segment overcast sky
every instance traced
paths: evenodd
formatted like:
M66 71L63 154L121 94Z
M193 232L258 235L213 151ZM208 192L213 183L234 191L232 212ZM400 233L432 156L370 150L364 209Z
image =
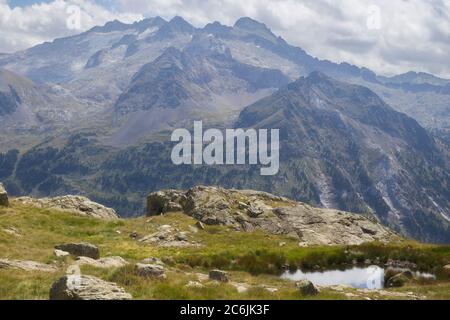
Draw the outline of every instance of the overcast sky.
M96 0L49 0L45 1L27 0L0 0L0 52L14 52L59 37L75 34L114 19L129 22L158 15L168 19L178 14L196 26L202 26L209 22L216 20L231 26L239 17L248 16L262 22L290 43L301 47L314 56L338 62L346 61L361 66L366 66L381 74L389 75L413 70L428 72L445 77L450 78L450 0ZM74 7L80 9L80 26L68 23Z

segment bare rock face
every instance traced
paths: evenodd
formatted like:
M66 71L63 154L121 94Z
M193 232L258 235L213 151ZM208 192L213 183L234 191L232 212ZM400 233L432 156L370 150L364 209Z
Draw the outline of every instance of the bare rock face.
M125 290L114 283L107 282L92 276L80 275L71 275L69 276L65 276L54 283L50 291L50 300L131 300L132 296L124 291Z
M96 260L100 258L100 253L98 247L94 245L87 243L71 243L67 244L64 244L56 246L55 249L67 252L74 256L81 257L87 257Z
M344 212L336 210L315 208L305 204L267 193L249 190L230 190L214 187L196 187L187 191L167 190L149 194L147 203L149 215L162 214L174 211L181 211L207 225L222 225L231 227L237 230L250 232L256 229L261 229L271 234L288 235L298 239L302 246L315 245L358 245L365 242L378 241L386 242L400 239L397 235L377 222L361 215Z
M34 206L40 208L55 209L65 211L72 213L95 218L107 220L116 220L119 218L115 210L94 202L85 197L68 195L68 196L49 198L44 198L38 199L27 197L23 197L15 199L15 202L21 204Z
M37 272L56 272L57 268L56 267L45 264L32 261L11 260L7 259L0 259L0 269L16 269L24 271Z
M9 205L9 201L7 192L2 183L0 183L0 206L7 206Z

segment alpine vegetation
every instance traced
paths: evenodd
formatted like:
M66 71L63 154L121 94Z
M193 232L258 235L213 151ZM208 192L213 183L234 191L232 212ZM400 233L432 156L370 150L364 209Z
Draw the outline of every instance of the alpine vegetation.
M279 129L270 129L270 142L267 129L225 129L225 137L222 130L216 129L209 129L203 132L203 121L194 121L194 131L193 135L186 129L178 129L174 130L171 137L171 142L179 142L172 150L171 156L172 162L176 165L200 165L204 164L209 165L263 165L259 173L263 176L272 176L278 174L279 170Z

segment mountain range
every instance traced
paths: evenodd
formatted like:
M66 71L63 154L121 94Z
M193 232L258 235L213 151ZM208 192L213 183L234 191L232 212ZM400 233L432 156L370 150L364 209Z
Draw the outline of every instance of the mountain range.
M403 234L425 241L450 243L450 178L449 171L450 81L429 74L412 72L392 77L381 76L366 68L318 59L278 37L265 25L249 18L241 18L231 27L215 22L198 29L178 16L169 21L156 17L129 24L114 21L75 36L59 39L17 53L0 56L0 177L12 194L59 195L70 193L85 194L97 201L115 207L123 216L142 213L144 193L169 187L187 189L198 184L216 184L226 187L260 189L320 206L356 212L374 217ZM170 129L189 126L200 118L210 127L280 128L281 150L280 174L274 178L260 177L258 167L174 166L170 161Z

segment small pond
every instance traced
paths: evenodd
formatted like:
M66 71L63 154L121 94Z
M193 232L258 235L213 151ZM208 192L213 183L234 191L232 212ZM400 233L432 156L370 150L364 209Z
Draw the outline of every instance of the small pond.
M343 271L337 270L321 272L303 272L300 270L293 272L287 271L280 277L293 281L308 280L317 285L322 286L326 286L345 285L360 289L368 289L375 290L384 288L384 269L373 266L374 267L360 268L356 267ZM435 278L432 274L416 273L416 276L424 278L433 279Z

